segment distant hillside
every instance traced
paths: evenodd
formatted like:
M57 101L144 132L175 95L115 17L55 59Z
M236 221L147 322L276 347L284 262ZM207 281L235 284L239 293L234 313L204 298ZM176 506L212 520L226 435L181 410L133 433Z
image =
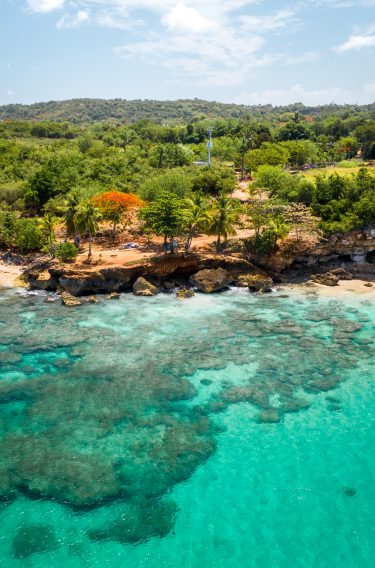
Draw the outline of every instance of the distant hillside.
M318 120L334 115L344 118L349 114L363 113L368 114L374 111L374 105L365 105L361 106L353 105L327 105L315 107L305 107L301 102L287 106L257 105L247 106L194 99L181 99L176 101L136 100L128 101L121 99L106 100L100 99L73 99L64 101L51 101L44 103L36 103L31 105L13 104L0 106L0 120L15 120L69 122L77 124L110 120L125 123L134 123L144 118L149 118L160 124L185 124L201 119L211 113L216 118L228 119L233 118L239 119L245 116L251 115L262 121L277 122L290 119L285 113L298 111L305 116L310 115Z
M48 120L60 122L65 121L76 123L109 120L134 123L144 118L149 118L159 123L186 123L211 113L216 117L227 118L240 118L247 110L243 106L232 104L227 104L197 100L158 101L148 100L138 100L128 101L120 99L109 100L95 99L75 99L63 101L52 101L45 103L37 103L30 105L17 104L0 106L0 120Z

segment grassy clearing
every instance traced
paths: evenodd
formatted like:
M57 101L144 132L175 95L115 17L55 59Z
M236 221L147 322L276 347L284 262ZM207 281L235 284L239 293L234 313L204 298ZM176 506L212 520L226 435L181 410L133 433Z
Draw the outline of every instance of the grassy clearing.
M333 167L333 168L328 167L326 168L313 169L299 172L308 179L312 181L314 180L314 176L318 173L326 172L327 175L332 175L334 172L342 176L350 177L352 173L354 175L358 172L358 168L337 168Z

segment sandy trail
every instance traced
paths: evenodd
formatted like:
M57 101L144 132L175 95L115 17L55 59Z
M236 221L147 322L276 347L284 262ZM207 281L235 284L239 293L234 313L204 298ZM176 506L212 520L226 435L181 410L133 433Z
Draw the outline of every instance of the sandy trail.
M0 262L0 285L12 285L14 280L22 275L24 268Z

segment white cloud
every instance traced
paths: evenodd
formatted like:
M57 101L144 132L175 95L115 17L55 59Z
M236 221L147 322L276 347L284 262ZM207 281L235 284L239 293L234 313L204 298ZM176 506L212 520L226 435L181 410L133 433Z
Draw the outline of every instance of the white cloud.
M32 12L48 13L54 10L63 8L64 0L27 0L27 4L30 10L34 11Z
M375 36L368 35L370 36L356 35L358 36L351 36L348 41L340 46L332 48L338 53L343 53L349 50L354 49L360 50L363 47L368 47L375 46Z
M286 59L284 64L290 66L288 65L293 65L302 63L306 63L316 61L320 59L320 55L319 52L308 52L301 56L293 58L294 57L290 57Z
M111 14L106 11L98 14L96 18L96 22L100 25L104 27L115 28L125 30L129 30L133 28L135 22L130 19L126 19L121 15L115 15Z
M6 94L11 95L13 94L13 92L9 90L8 91L7 89Z
M217 24L210 19L202 17L198 11L194 8L187 7L184 3L179 3L175 6L171 7L161 20L163 24L167 26L169 31L173 32L194 33L202 33L210 31L217 28Z
M89 15L88 11L78 11L75 15L71 17L67 14L58 21L56 25L59 28L65 28L78 27L84 23L87 23L89 20Z
M190 33L182 34L165 38L155 35L147 41L131 44L116 48L116 52L123 58L136 57L146 63L158 64L169 70L173 71L175 80L185 80L193 78L201 83L209 83L213 85L233 85L242 83L249 74L261 67L269 65L281 56L277 54L269 54L257 55L257 52L265 45L265 39L259 36L247 33L240 28L222 27L210 34Z
M371 83L373 84L366 84L364 87L364 93L371 95L375 95L375 83Z
M120 46L115 49L119 56L126 59L134 57L143 64L155 64L173 72L173 80L177 82L194 80L200 84L231 86L241 84L259 69L283 58L283 54L263 52L266 42L264 34L285 27L293 21L294 11L285 10L263 17L240 16L236 14L231 15L227 13L244 5L247 0L203 0L198 4L198 0L188 0L166 7L170 0L159 0L158 6L163 2L165 11L160 21L167 27L168 33L158 32L151 32L145 40ZM133 0L123 0L128 3ZM139 0L144 3L149 0Z
M246 24L248 29L253 31L257 33L262 33L271 31L288 26L293 22L300 21L295 18L291 17L295 15L295 11L287 10L280 10L277 14L258 17L252 16L240 16L240 20Z
M375 84L371 85L366 85L361 92L354 92L348 91L335 87L328 89L307 91L299 83L288 90L268 90L261 93L259 92L243 93L237 97L234 102L252 105L269 103L280 106L301 102L307 106L314 106L322 104L328 104L334 101L336 104L353 104L358 102L361 104L369 104L372 100L371 95L375 94Z

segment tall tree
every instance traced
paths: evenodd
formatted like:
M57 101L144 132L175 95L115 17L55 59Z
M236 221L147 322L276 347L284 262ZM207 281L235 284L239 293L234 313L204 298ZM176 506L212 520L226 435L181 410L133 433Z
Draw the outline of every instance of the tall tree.
M73 233L74 237L74 243L76 243L77 235L76 225L75 220L75 216L79 208L80 204L80 199L76 191L72 191L67 197L62 208L63 213L63 218L65 222L67 229L69 235Z
M238 224L242 208L239 200L229 197L222 191L219 198L214 201L213 207L213 211L209 228L209 233L218 236L217 241L217 249L219 248L222 235L226 239L228 235L235 235L236 231L234 225Z
M44 216L42 220L41 227L46 234L48 239L50 243L50 252L53 259L55 255L55 250L53 244L54 239L55 241L55 231L54 233L55 228L58 223L58 218L51 213L52 212L47 212Z
M164 237L164 243L166 246L168 238L171 240L171 246L172 254L174 251L173 242L173 238L179 234L184 222L184 202L175 195L167 192L161 192L154 201L150 203L140 211L139 218L144 221L141 228L145 231L150 231L155 235Z
M188 233L187 251L190 247L195 231L200 230L207 231L211 217L208 211L208 204L207 200L202 199L201 195L194 195L192 199L186 199L187 208L184 214L185 218L184 222L184 226Z
M317 233L321 232L317 229L318 225L321 220L320 218L315 216L311 210L311 209L300 203L293 203L285 208L286 210L283 215L284 219L295 229L296 237L297 242L298 242L302 233Z
M105 192L99 196L93 196L92 201L102 214L103 218L112 222L113 224L112 237L115 238L116 226L123 218L126 213L137 207L141 207L145 204L140 198L133 194L129 193L129 194L117 191L113 189L111 191Z
M88 257L91 257L91 251L92 235L95 235L99 228L98 221L101 217L101 214L98 208L90 201L85 201L79 208L74 218L77 227L81 234L88 231L89 235L89 250Z

